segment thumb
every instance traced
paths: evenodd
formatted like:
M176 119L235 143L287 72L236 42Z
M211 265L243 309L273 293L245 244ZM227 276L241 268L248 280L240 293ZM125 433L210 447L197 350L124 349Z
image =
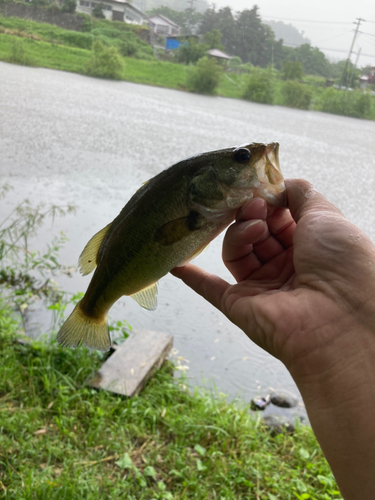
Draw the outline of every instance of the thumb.
M322 212L337 215L344 217L341 211L336 206L331 203L307 181L300 179L289 179L285 181L289 208L293 218L297 222L305 215L310 212Z

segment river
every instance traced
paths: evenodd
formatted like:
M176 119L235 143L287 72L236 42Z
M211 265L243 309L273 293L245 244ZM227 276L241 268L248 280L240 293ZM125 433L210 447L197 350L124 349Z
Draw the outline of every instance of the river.
M312 112L276 107L217 97L209 97L149 86L101 80L42 68L29 68L0 62L0 182L10 184L14 190L0 203L1 219L15 206L27 197L32 203L76 204L77 212L42 228L34 245L39 248L60 231L64 231L69 240L61 252L61 261L74 266L82 249L91 236L114 218L141 183L175 162L194 154L248 142L279 141L281 167L285 177L300 177L309 180L375 241L375 122ZM193 383L216 388L221 392L247 400L272 388L282 388L297 392L293 381L283 365L256 346L237 328L211 306L170 275L160 280L158 309L153 312L144 311L132 299L124 297L112 308L111 315L118 320L124 318L134 327L163 331L174 335L174 343ZM198 265L227 279L231 279L220 258L222 237L218 237L196 261ZM77 274L72 278L62 277L59 284L68 291L84 291L90 278Z

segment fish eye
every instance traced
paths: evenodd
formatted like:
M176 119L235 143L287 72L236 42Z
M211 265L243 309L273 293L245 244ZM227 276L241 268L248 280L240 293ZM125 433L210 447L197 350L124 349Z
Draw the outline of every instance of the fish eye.
M251 152L246 148L238 148L234 153L234 160L239 163L245 163L249 161L251 157Z

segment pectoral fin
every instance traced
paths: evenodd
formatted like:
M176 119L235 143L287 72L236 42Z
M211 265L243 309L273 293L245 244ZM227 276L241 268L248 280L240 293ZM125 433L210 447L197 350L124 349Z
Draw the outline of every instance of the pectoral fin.
M156 230L154 234L154 241L164 246L172 245L177 242L190 235L192 232L202 228L205 222L204 216L195 211L191 211L188 216L173 220L167 223Z
M93 236L86 245L79 258L79 262L78 263L80 272L84 276L91 273L95 269L97 265L97 261L96 260L99 248L104 238L104 237L112 223L109 224Z
M157 283L155 283L150 286L130 296L142 307L148 310L155 310L157 306Z

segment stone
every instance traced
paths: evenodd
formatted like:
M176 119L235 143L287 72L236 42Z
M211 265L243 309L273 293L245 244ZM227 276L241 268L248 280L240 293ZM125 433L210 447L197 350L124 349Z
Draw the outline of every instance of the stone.
M298 405L298 401L297 397L290 393L286 391L275 391L270 394L270 399L273 405L284 408L292 408Z
M287 433L293 433L295 429L294 422L288 418L280 415L271 414L263 416L264 423L271 433L271 435L275 435Z

